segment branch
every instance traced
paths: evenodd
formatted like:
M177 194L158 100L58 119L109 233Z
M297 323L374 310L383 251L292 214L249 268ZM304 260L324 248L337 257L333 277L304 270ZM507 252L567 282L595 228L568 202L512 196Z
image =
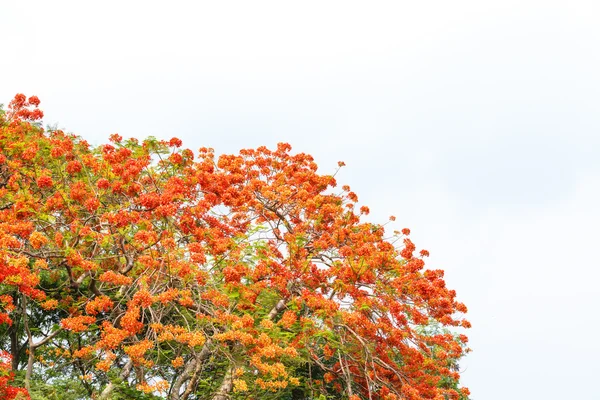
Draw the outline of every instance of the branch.
M58 329L47 336L42 340L41 341L30 346L31 348L35 349L43 345L52 339L59 333L63 330L62 328L58 328Z
M338 356L340 364L346 383L348 395L350 397L353 395L351 374L347 367L346 363L343 362L341 355L341 354L338 350ZM342 344L343 346L343 341Z
M227 371L224 378L222 383L218 390L211 399L213 400L226 400L230 399L229 394L233 388L233 368L234 367L230 366Z
M269 320L271 320L281 311L286 308L286 303L287 303L285 299L280 299L277 304L273 307L269 313L266 318Z
M211 345L211 341L207 340L203 346L199 354L189 361L184 370L177 378L174 383L171 389L169 397L170 400L179 400L181 395L180 393L182 385L189 379L192 377L192 373L196 371L198 366L200 366L202 361L208 358L212 353L209 347Z
M98 400L107 400L114 389L115 386L113 382L110 382L102 392L99 397ZM129 375L133 366L133 361L129 360L124 367L123 370L119 376L121 380L125 380Z

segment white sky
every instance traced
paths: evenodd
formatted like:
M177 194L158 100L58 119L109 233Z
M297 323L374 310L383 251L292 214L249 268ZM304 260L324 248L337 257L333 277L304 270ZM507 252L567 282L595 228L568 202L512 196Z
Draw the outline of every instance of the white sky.
M112 132L130 136L180 137L187 148L214 147L219 154L287 140L296 150L314 154L324 173L334 172L339 159L348 163L339 176L339 183L349 183L372 212L372 221L385 222L390 214L398 217L396 228L411 227L416 245L431 250L429 267L446 269L447 282L470 308L472 354L464 360L464 380L475 400L516 399L600 399L598 384L600 341L598 228L600 224L600 78L600 2L590 1L344 1L193 1L145 2L26 1L3 1L0 7L0 102L8 103L16 92L39 95L47 122L81 135L93 144L104 143Z

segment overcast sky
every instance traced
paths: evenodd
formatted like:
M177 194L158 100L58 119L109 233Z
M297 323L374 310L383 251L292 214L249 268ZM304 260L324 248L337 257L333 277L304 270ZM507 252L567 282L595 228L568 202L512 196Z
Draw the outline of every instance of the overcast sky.
M325 1L143 1L12 1L0 5L0 102L7 104L16 92L40 96L46 122L79 134L93 144L103 144L111 133L139 137L181 138L187 148L214 147L217 153L231 153L243 148L289 142L295 150L314 154L323 173L333 173L339 160L347 162L337 181L351 186L371 211L370 219L383 224L391 214L397 217L395 228L410 227L417 246L431 251L428 267L445 269L447 281L469 308L471 353L463 362L463 383L471 389L473 400L520 399L600 399L598 384L600 352L599 230L600 224L600 1L539 1Z

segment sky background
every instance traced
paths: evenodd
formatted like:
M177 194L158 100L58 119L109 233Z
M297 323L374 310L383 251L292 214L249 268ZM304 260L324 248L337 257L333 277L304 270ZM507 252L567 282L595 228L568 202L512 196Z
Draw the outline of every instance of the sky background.
M235 152L243 148L289 142L295 151L314 154L322 173L333 173L340 159L348 164L337 176L339 184L349 184L371 210L370 221L384 223L391 214L398 218L392 229L410 227L417 246L431 251L428 267L445 269L448 286L457 290L459 299L467 304L473 328L468 331L473 352L462 363L464 384L471 389L473 400L520 399L599 399L600 321L600 257L598 251L600 216L600 1L538 1L271 1L143 1L22 1L3 1L0 10L1 57L0 66L0 102L6 104L18 92L41 97L46 122L80 135L93 144L104 144L111 133L137 137L181 138L187 148L214 147L218 154Z

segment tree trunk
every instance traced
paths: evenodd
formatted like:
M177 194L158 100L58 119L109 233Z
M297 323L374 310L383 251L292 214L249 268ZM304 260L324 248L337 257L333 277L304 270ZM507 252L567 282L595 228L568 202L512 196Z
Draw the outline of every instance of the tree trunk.
M108 399L108 398L114 389L114 385L115 386L113 382L109 382L109 383L102 392L99 397L98 400L104 400ZM121 371L120 378L124 381L129 375L133 366L133 361L129 360L124 367L122 373Z
M191 378L194 373L198 370L202 362L210 356L211 352L210 347L211 343L208 338L200 352L197 356L189 361L181 374L177 378L174 383L171 389L169 396L169 400L178 400L182 397L180 393L183 385L187 380ZM186 388L184 394L188 392Z
M14 323L9 327L8 332L10 339L10 350L12 358L11 363L12 371L15 372L18 370L20 354L20 346L18 338L16 323Z
M233 381L234 365L230 365L228 368L222 383L217 392L213 395L212 400L226 400L230 399L229 393L233 390ZM271 320L277 316L277 314L286 308L286 299L280 299L276 304L270 311L266 318L266 319Z
M27 315L27 307L26 298L24 294L21 300L22 312L22 316L24 327L27 335L28 353L28 360L25 379L25 387L29 393L31 388L30 385L31 378L34 360L35 360L35 350L33 342L33 338L29 327Z
M231 366L228 368L222 383L217 392L213 395L212 400L226 400L230 399L229 394L233 388L233 366Z

